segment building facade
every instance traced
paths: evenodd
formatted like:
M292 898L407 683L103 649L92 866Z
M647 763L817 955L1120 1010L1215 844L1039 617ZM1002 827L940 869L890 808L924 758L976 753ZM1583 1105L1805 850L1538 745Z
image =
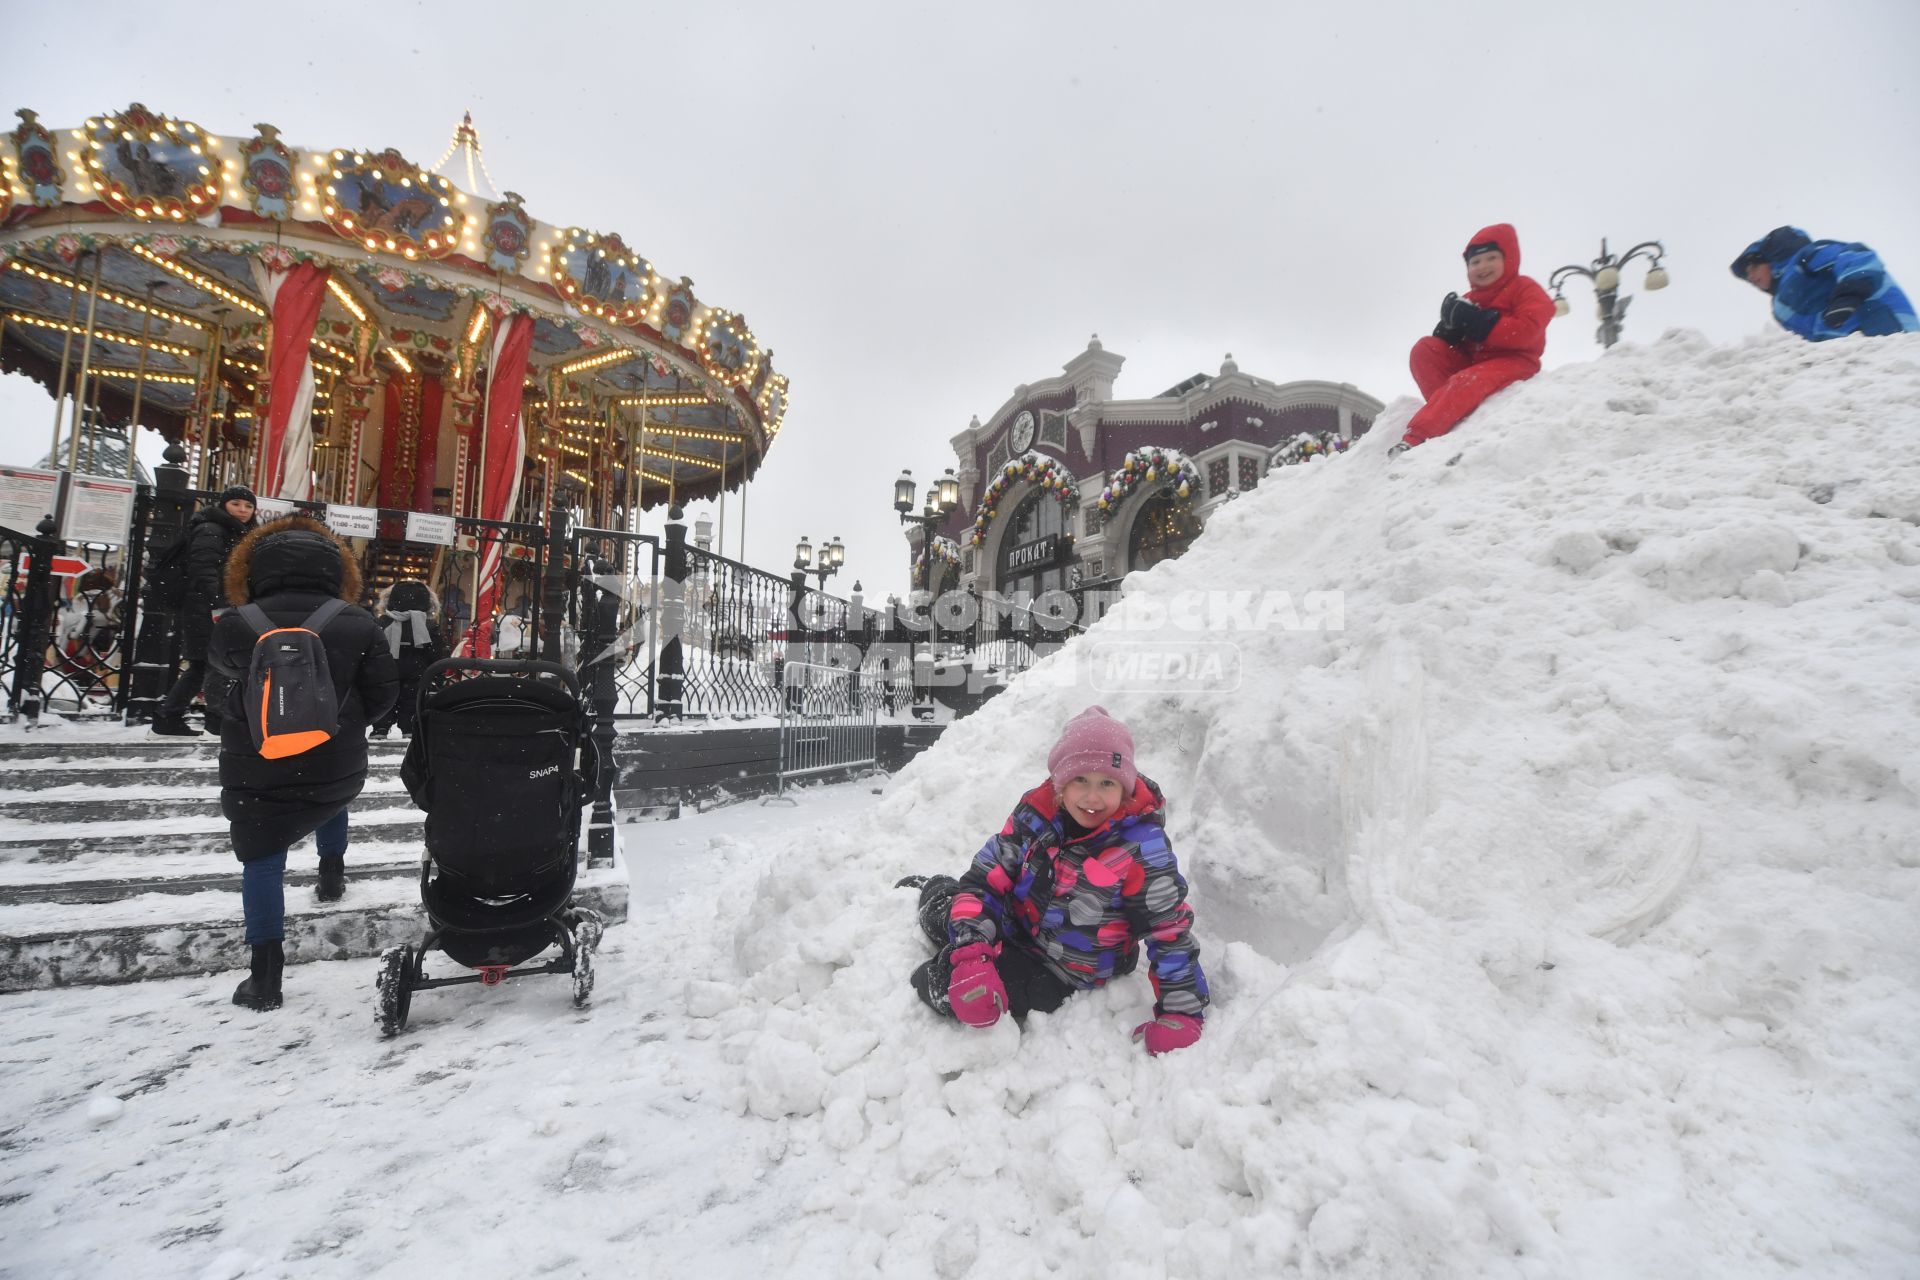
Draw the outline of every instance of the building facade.
M1105 349L1096 335L1057 377L1021 387L985 422L977 418L952 439L961 499L929 544L909 530L915 588L936 593L955 588L1031 598L1114 579L1183 553L1219 506L1256 487L1272 467L1317 452L1337 452L1369 430L1383 403L1349 385L1318 381L1277 383L1245 374L1228 355L1216 375L1196 375L1154 397L1115 400L1112 389L1125 358Z

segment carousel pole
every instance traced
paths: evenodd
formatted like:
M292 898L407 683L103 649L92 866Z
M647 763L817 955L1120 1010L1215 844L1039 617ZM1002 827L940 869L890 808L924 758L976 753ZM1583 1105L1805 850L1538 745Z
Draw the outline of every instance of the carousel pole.
M635 490L632 530L636 534L641 532L641 507L644 499L645 467L648 425L648 416L644 403L641 407L637 427L637 459L635 465Z
M56 465L65 405L65 393L70 365L71 345L79 298L81 290L76 282L67 286L70 293L70 305L63 338L61 362L55 385L56 414L53 425L53 434L48 456L49 462Z
M81 363L74 389L74 424L70 434L67 471L73 472L78 464L79 422L85 403L85 392L90 366L91 343L95 329L98 292L103 256L100 250L95 250L95 266L87 313L86 331L82 342Z
M92 391L92 398L87 426L87 445L84 466L86 474L95 474L94 468L100 422L102 390L104 378L97 377L93 380Z
M748 486L743 477L739 523L739 545L740 549L739 558L742 564L746 563L746 532L748 501Z
M128 460L128 479L133 480L137 473L137 436L143 399L144 381L148 360L149 350L147 343L150 333L152 318L152 305L159 282L149 282L147 286L148 309L143 317L142 344L138 359L132 406L129 418L127 434Z
M727 475L730 441L722 440L722 464L719 481L718 525L716 545L719 554L723 556L725 543Z
M638 472L636 457L637 428L629 428L625 441L626 473L627 481L623 495L626 532L637 533L639 529L638 518L638 501L642 480ZM640 411L644 417L644 407Z
M612 482L616 458L616 429L615 422L618 411L617 397L609 397L603 430L602 459L602 486L600 527L612 528L613 492Z
M221 383L220 364L224 354L226 307L214 311L216 324L207 349L207 364L205 398L202 412L200 450L196 470L196 488L204 491L209 487L214 422Z

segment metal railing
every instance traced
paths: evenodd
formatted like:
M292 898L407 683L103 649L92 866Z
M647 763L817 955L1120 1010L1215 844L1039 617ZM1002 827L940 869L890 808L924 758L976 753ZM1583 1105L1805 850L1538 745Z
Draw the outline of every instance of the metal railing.
M878 766L877 725L880 691L864 681L861 668L790 660L783 663L779 743L780 761L775 794L784 794L787 784L795 779L851 769Z

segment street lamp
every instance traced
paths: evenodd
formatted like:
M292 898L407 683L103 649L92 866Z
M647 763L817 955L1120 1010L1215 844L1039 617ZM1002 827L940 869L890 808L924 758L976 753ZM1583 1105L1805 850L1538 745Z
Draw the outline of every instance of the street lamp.
M916 486L910 470L904 469L896 481L894 493L894 505L903 525L916 525L928 536L959 504L959 483L953 469L948 467L940 479L928 487L924 512L918 515L913 514Z
M1568 314L1571 308L1562 292L1564 280L1576 275L1588 277L1595 289L1597 317L1601 321L1595 337L1606 348L1610 348L1619 338L1631 297L1619 297L1620 268L1638 256L1649 258L1649 269L1643 285L1649 292L1663 289L1670 281L1660 261L1665 247L1658 241L1641 242L1616 258L1609 254L1606 241L1603 237L1601 255L1586 266L1570 264L1555 269L1548 280L1554 296L1556 317Z
M824 542L819 550L818 563L813 564L814 554L812 545L804 536L797 545L794 569L802 576L811 571L816 576L819 590L824 591L826 579L838 572L845 560L845 546L837 535L829 542Z

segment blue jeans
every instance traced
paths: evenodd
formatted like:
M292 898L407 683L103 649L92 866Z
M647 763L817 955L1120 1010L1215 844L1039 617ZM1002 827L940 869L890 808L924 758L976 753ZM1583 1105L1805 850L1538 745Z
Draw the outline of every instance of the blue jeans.
M252 946L281 940L284 935L284 875L287 851L283 850L276 854L244 863L242 891L246 941ZM348 846L349 809L344 807L316 830L317 853L323 858L343 856Z

